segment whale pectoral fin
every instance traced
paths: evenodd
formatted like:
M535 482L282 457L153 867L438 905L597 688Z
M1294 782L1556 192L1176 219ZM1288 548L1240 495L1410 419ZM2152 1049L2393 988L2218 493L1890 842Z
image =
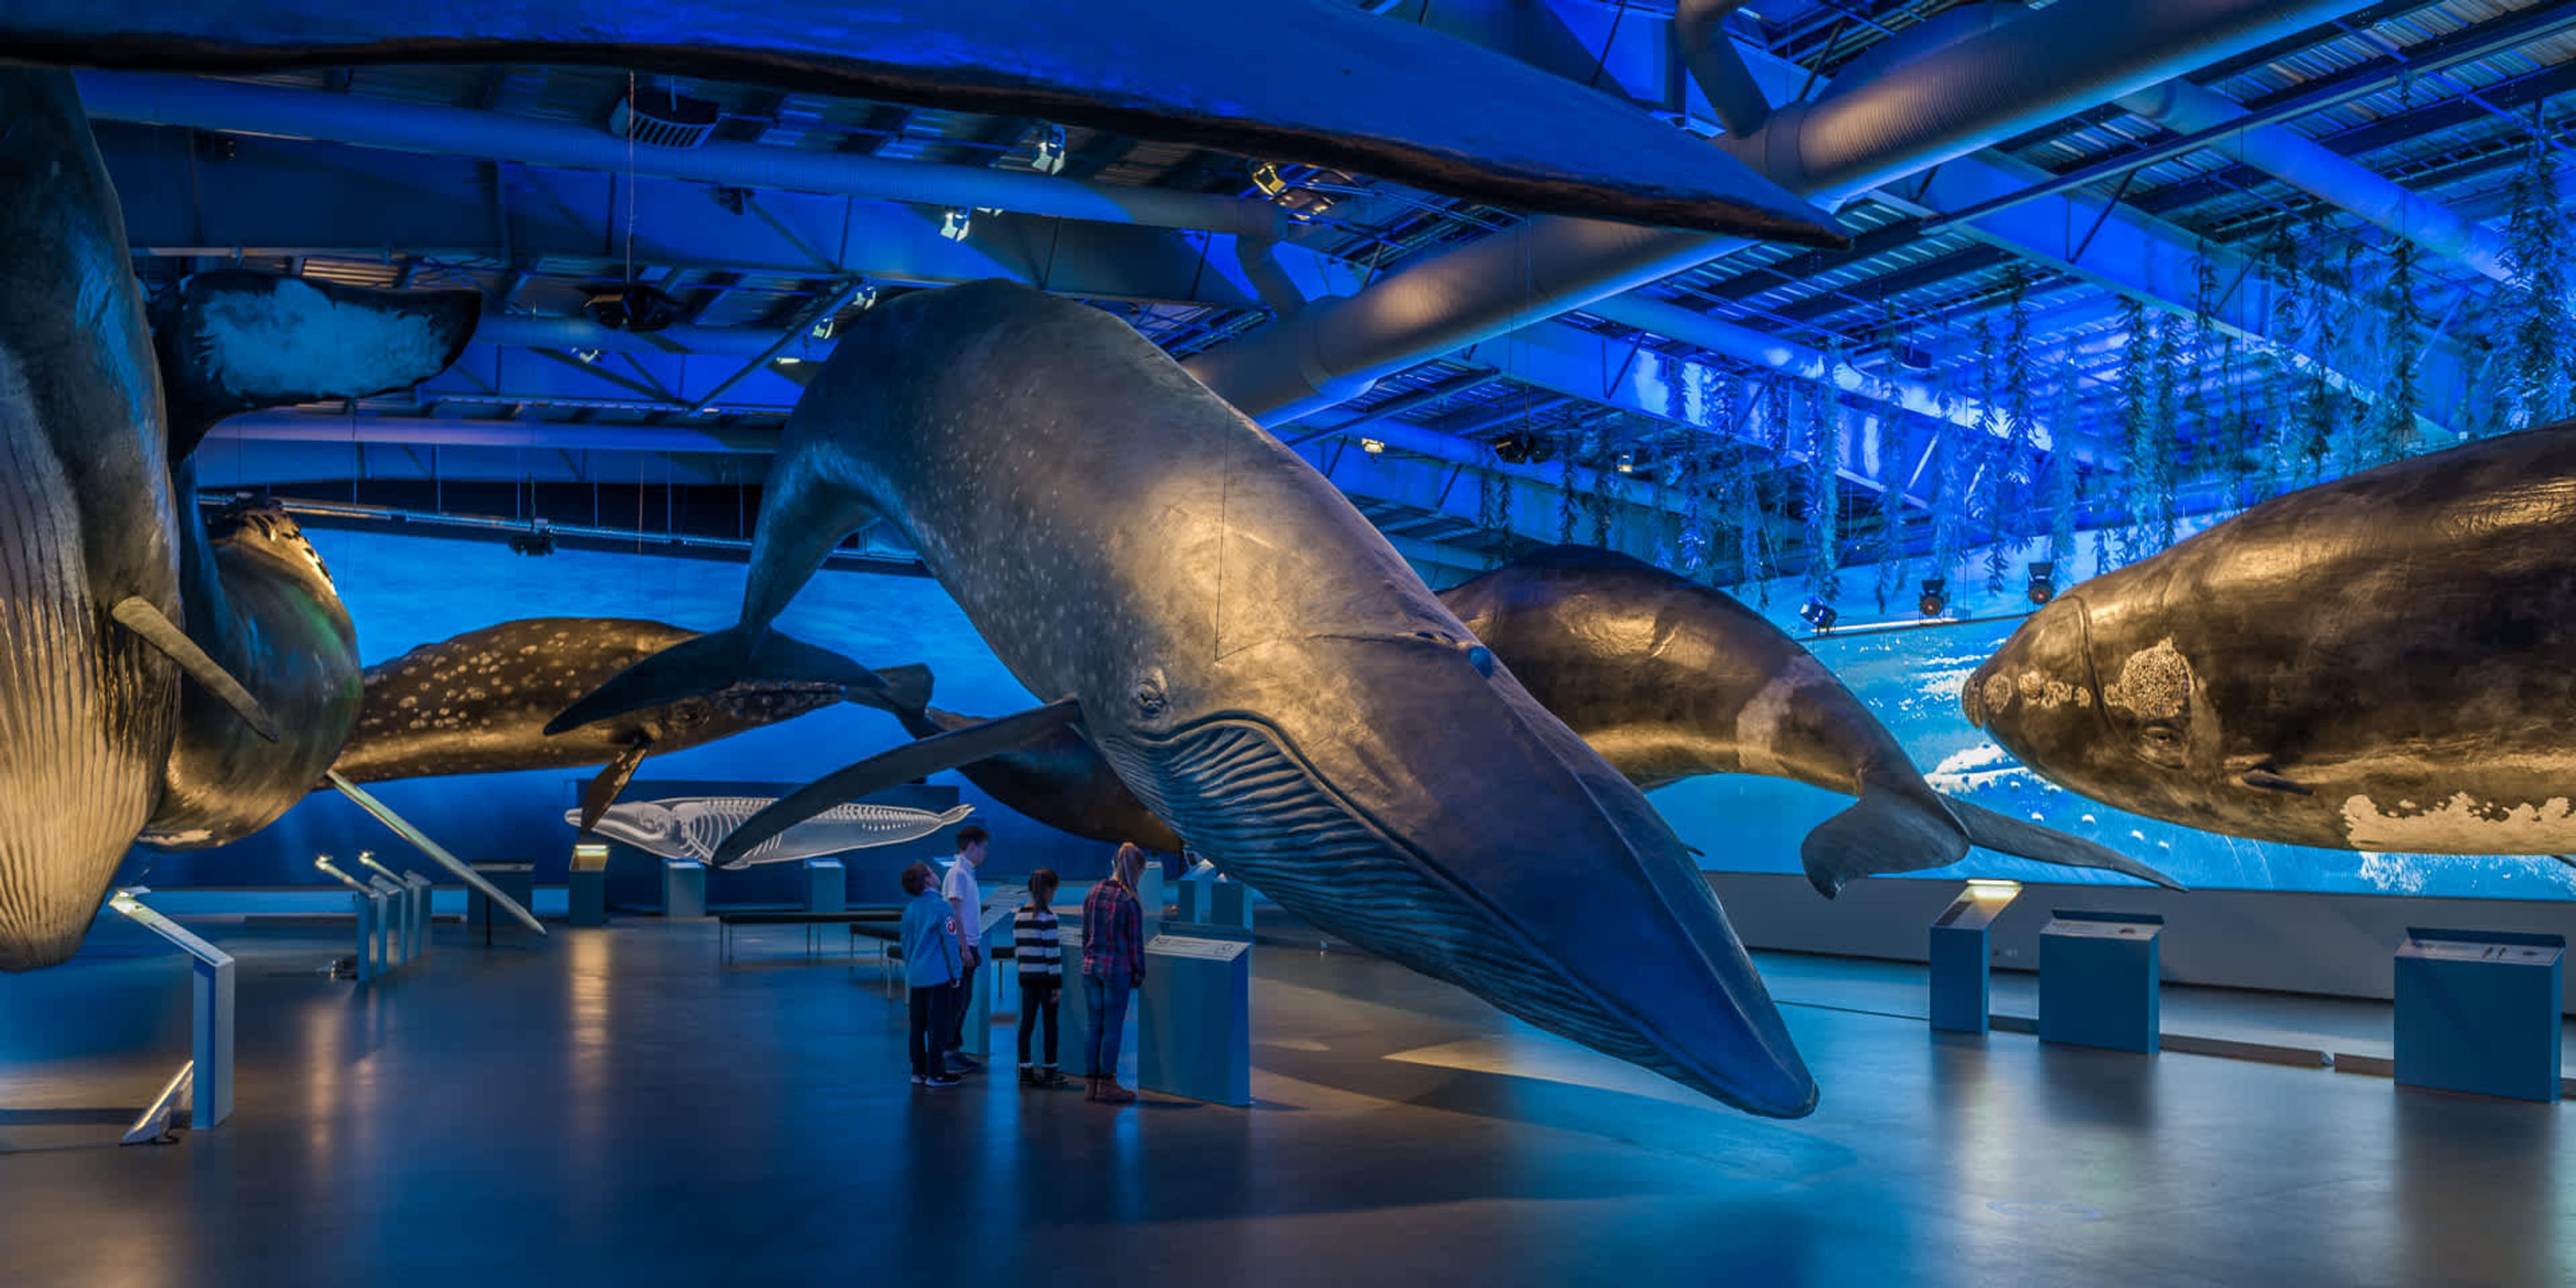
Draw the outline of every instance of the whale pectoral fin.
M1953 798L1948 805L1977 846L2020 858L2062 866L2093 868L2113 871L2177 891L2188 888L2153 867L2111 848Z
M273 743L280 737L272 720L257 699L245 687L154 606L140 597L128 597L111 608L112 618L170 658L183 672L230 707L261 737Z
M905 744L837 770L762 809L728 835L715 852L709 866L723 868L737 865L753 849L797 824L843 803L925 775L1009 751L1081 718L1079 701L1070 698Z
M326 775L332 785L378 820L468 885L482 893L524 925L542 935L546 933L544 927L527 908L417 829L381 801L335 771Z
M2312 789L2269 768L2259 766L2245 771L2240 780L2250 786L2302 796L2313 795Z
M1930 787L1864 776L1860 796L1854 805L1813 828L1802 843L1802 863L1812 885L1830 899L1852 878L1878 874L1924 870L1945 866L1963 857L1970 847L1966 832Z
M875 673L883 683L882 688L852 688L846 701L902 715L917 715L925 710L932 694L934 679L930 668L919 663L876 669Z
M550 736L633 711L712 693L745 679L838 683L852 692L885 689L885 681L868 668L835 653L761 628L739 625L689 640L639 661L556 715L543 729Z
M623 750L586 785L583 792L578 836L587 838L655 746L649 737L641 737Z

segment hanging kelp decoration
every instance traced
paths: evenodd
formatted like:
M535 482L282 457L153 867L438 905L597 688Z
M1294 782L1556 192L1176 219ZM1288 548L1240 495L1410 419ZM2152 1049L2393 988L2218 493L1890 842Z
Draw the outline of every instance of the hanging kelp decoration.
M1560 477L1558 489L1558 544L1574 544L1577 510L1575 473L1577 468L1576 458L1579 454L1580 440L1576 431L1567 429L1558 436L1557 455L1560 465Z
M2176 538L2179 516L2178 490L2182 471L2182 442L2177 391L2181 324L2181 320L2160 315L2157 322L2155 350L2152 358L2153 416L2150 428L2152 447L2150 484L2153 509L2150 554L2168 548Z
M1839 347L1828 353L1827 383L1808 386L1807 410L1800 450L1805 459L1804 541L1808 563L1806 586L1808 593L1831 604L1840 594L1839 563L1840 486L1837 468L1840 457L1840 403L1830 382L1840 370Z
M2416 445L2416 418L2422 402L2418 377L2425 321L2418 295L2415 268L2420 249L2413 241L2397 237L2387 246L2389 265L2379 294L2383 334L2374 349L2384 367L2361 468L2388 463L2412 453Z
M2179 365L2173 376L2179 386L2179 417L2167 431L2177 439L2178 477L2189 477L2193 471L2206 471L2222 450L2220 444L2224 431L2219 410L2214 409L2208 396L2213 379L2224 379L2224 373L2213 371L2216 346L2212 315L2217 287L2216 272L2202 243L2193 257L2192 315L2177 343Z
M2153 413L2150 370L2155 338L2141 302L2126 296L2121 300L2121 318L2126 335L2118 370L2117 400L2121 468L2114 495L2117 527L2116 549L2119 563L2134 562L2148 553L2143 544L2145 502L2154 466L2149 420Z
M2007 426L2004 449L2006 470L2007 529L2017 550L2035 533L2033 498L2037 489L2037 433L2034 384L2035 357L2032 350L2028 273L2017 263L2011 272L2006 331L2002 355L2004 414Z
M2045 465L2042 508L2048 517L2048 559L2061 563L2072 581L2072 563L2076 550L2079 483L2072 441L2062 437L2054 440ZM2060 434L2066 434L2081 418L2081 375L2070 359L2060 373L2054 419Z
M1999 593L2003 588L2008 568L2006 529L2011 502L2008 493L2009 465L2003 460L1999 436L2006 432L1998 391L1996 337L1989 318L1980 316L1972 328L1976 356L1971 397L1978 407L1976 445L1968 505L1973 519L1985 542L1984 571L1988 593Z
M2499 305L2509 360L2504 374L2511 429L2554 423L2570 415L2569 356L2576 356L2576 337L2570 337L2568 308L2570 228L2560 199L2554 149L2547 130L2538 128L2540 104L2534 103L2535 130L2511 185L2509 215L2505 233L2504 261L2511 278Z
M1609 426L1595 429L1587 436L1591 451L1592 485L1586 496L1586 507L1590 523L1590 540L1594 547L1612 550L1611 521L1613 502L1610 492L1611 481L1625 452Z
M1486 536L1488 547L1486 561L1488 568L1498 566L1502 559L1501 552L1509 543L1511 486L1509 478L1501 472L1502 461L1495 455L1478 473L1478 527ZM1494 456L1489 447L1486 455Z

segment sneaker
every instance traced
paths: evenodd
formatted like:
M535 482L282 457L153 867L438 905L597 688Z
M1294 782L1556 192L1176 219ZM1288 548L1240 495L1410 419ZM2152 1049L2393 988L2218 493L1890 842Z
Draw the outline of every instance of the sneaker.
M971 1056L958 1053L951 1053L946 1058L951 1071L966 1072L980 1071L983 1067L983 1062Z
M1132 1103L1137 1099L1136 1093L1112 1081L1105 1079L1097 1098L1104 1103L1122 1105Z
M1037 1080L1038 1085L1050 1088L1067 1085L1070 1079L1058 1069L1051 1067L1045 1067L1040 1070Z
M928 1077L923 1084L933 1088L945 1088L959 1086L963 1080L952 1074L942 1073Z
M910 1076L910 1081L912 1085L923 1085L927 1082L927 1078L923 1074L915 1073Z
M1043 1080L1035 1066L1022 1064L1019 1068L1019 1082L1025 1086L1037 1086L1044 1085Z

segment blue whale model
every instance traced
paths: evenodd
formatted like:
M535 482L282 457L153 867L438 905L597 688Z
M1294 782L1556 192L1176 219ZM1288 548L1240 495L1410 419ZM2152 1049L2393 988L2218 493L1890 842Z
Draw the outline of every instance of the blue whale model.
M1007 668L1049 705L905 745L800 789L732 835L717 861L733 859L796 821L871 790L1076 725L1125 783L1198 854L1325 930L1425 974L1461 985L1515 1015L1759 1114L1794 1117L1811 1111L1817 1091L1757 973L1686 850L1633 786L1523 690L1330 483L1116 318L1013 285L983 283L908 296L867 313L798 403L768 477L740 622L644 662L557 718L563 728L729 683L840 537L875 515L898 523Z

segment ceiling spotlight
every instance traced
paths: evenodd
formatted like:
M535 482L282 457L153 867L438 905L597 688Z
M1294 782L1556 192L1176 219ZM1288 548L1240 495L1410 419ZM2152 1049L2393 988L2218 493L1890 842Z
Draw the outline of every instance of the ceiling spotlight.
M2052 600L2055 594L2053 561L2033 561L2028 566L2028 581L2026 593L2029 602L2036 606L2044 605Z
M1275 200L1279 198L1289 190L1289 184L1279 172L1276 164L1268 161L1258 161L1251 164L1250 175L1253 183L1263 194Z
M602 355L602 351L595 348L577 348L572 351L572 356L585 365L594 364L598 362Z
M1042 174L1055 175L1064 169L1068 159L1067 135L1063 126L1051 123L1044 126L1036 141L1033 168Z
M527 556L538 557L553 554L557 546L550 532L550 522L542 518L533 520L530 532L513 534L508 540L509 547L514 553Z
M836 326L837 314L826 314L812 325L809 332L812 339L819 341L828 341L832 339Z
M874 281L863 281L852 295L847 307L856 312L866 312L876 304L880 297L880 288Z
M1829 632L1838 617L1838 612L1819 597L1809 596L1797 614L1819 634Z
M1893 361L1900 370L1919 375L1927 373L1932 369L1933 361L1931 354L1922 349L1908 345L1898 345L1892 350Z
M1941 618L1947 610L1946 578L1927 578L1920 582L1919 610L1924 618Z
M1625 475L1634 473L1634 465L1632 453L1622 452L1618 457L1616 468L1618 473Z
M968 237L971 230L972 212L969 208L951 207L943 210L940 235L947 240L962 241Z
M801 357L794 355L783 355L774 359L775 365L799 365L805 360Z
M646 333L662 330L680 319L683 310L676 300L656 288L638 283L628 284L592 291L582 310L596 324L611 330Z
M1373 456L1382 455L1386 449L1386 445L1383 441L1373 438L1363 437L1360 441L1360 446L1365 453Z
M1554 448L1551 442L1543 436L1513 430L1498 437L1492 444L1496 455L1503 463L1516 465L1546 463L1554 457Z

